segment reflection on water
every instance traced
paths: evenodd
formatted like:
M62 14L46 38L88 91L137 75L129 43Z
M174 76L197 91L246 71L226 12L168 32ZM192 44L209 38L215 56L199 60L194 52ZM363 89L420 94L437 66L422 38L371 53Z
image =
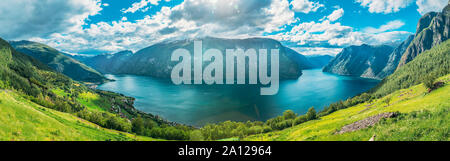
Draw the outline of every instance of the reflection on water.
M143 111L161 116L168 120L198 126L208 123L230 120L236 121L257 120L263 121L281 114L285 110L290 109L299 114L304 114L310 106L314 106L317 110L321 110L324 106L342 99L346 99L365 91L375 86L379 82L374 80L340 76L324 73L320 69L304 70L302 76L297 80L293 80L281 81L278 95L268 96L260 96L260 87L252 85L183 85L177 86L172 84L171 80L158 79L150 77L129 75L107 75L107 77L116 81L103 84L97 88L120 93L137 98L135 104L136 108Z

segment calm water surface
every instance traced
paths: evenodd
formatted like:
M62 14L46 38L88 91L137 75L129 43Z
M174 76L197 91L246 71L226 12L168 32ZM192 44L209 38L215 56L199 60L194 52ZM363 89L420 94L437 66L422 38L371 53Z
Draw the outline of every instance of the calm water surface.
M103 84L98 87L99 89L111 91L134 97L136 98L135 107L140 110L161 116L167 120L192 125L199 126L209 123L231 120L236 121L259 120L264 121L272 117L280 115L286 110L290 109L299 114L305 114L309 107L313 106L318 110L322 110L324 106L337 101L351 97L368 90L376 85L379 81L375 80L335 75L322 72L319 68L312 70L303 70L303 75L297 80L281 81L278 95L268 96L259 96L260 87L245 85L182 85L178 86L173 84L170 80L158 79L150 77L130 75L107 75L107 77L116 81Z

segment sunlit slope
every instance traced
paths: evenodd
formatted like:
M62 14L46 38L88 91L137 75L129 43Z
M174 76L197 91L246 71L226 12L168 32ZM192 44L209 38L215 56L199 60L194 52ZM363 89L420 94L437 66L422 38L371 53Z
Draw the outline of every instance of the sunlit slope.
M13 91L5 90L0 90L0 140L6 141L13 140L29 141L40 140L58 140L65 141L90 140L94 141L117 140L156 140L151 138L138 136L122 132L120 132L103 128L67 113L64 113L40 106L21 97Z
M410 140L450 140L450 116L449 112L450 106L450 74L439 79L437 81L446 82L444 86L429 93L427 89L421 84L405 89L399 90L379 99L373 101L360 104L346 109L340 110L329 115L280 131L250 136L243 140L350 140L367 141L375 135L375 140L401 140L405 141ZM341 134L336 134L342 127L360 120L386 112L400 112L399 116L383 120L371 127L352 132Z

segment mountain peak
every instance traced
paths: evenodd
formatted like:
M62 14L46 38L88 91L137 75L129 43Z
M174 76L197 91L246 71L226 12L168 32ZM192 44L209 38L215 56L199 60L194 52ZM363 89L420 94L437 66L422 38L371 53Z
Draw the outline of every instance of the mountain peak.
M449 0L448 5L443 9L442 13L446 15L450 15L450 0Z
M450 30L450 8L448 4L444 9L442 13L434 12L430 12L421 17L418 23L417 28L416 34L414 39L408 47L402 57L397 69L402 66L414 59L418 55L423 52L430 49L434 46L438 45L443 42L450 38L449 34Z

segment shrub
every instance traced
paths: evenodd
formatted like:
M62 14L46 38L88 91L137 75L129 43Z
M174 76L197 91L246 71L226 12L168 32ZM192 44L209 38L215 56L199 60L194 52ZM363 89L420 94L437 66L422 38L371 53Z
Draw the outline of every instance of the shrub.
M313 120L317 118L315 109L313 108L315 107L311 107L308 111L306 115L307 120Z
M132 120L132 132L136 133L137 134L142 135L144 132L144 121L139 115L138 117Z
M299 116L296 118L295 119L293 123L295 125L297 125L305 122L308 121L306 115L301 115L303 116Z
M425 86L427 88L431 90L434 88L434 83L435 79L436 79L434 75L430 74L431 75L426 76L423 81L423 83Z
M190 134L190 140L193 141L203 141L204 139L202 134L200 130L194 130L196 131L192 131Z
M296 114L291 110L285 110L287 111L283 112L283 116L284 120L293 119L295 119L297 115L298 114Z

